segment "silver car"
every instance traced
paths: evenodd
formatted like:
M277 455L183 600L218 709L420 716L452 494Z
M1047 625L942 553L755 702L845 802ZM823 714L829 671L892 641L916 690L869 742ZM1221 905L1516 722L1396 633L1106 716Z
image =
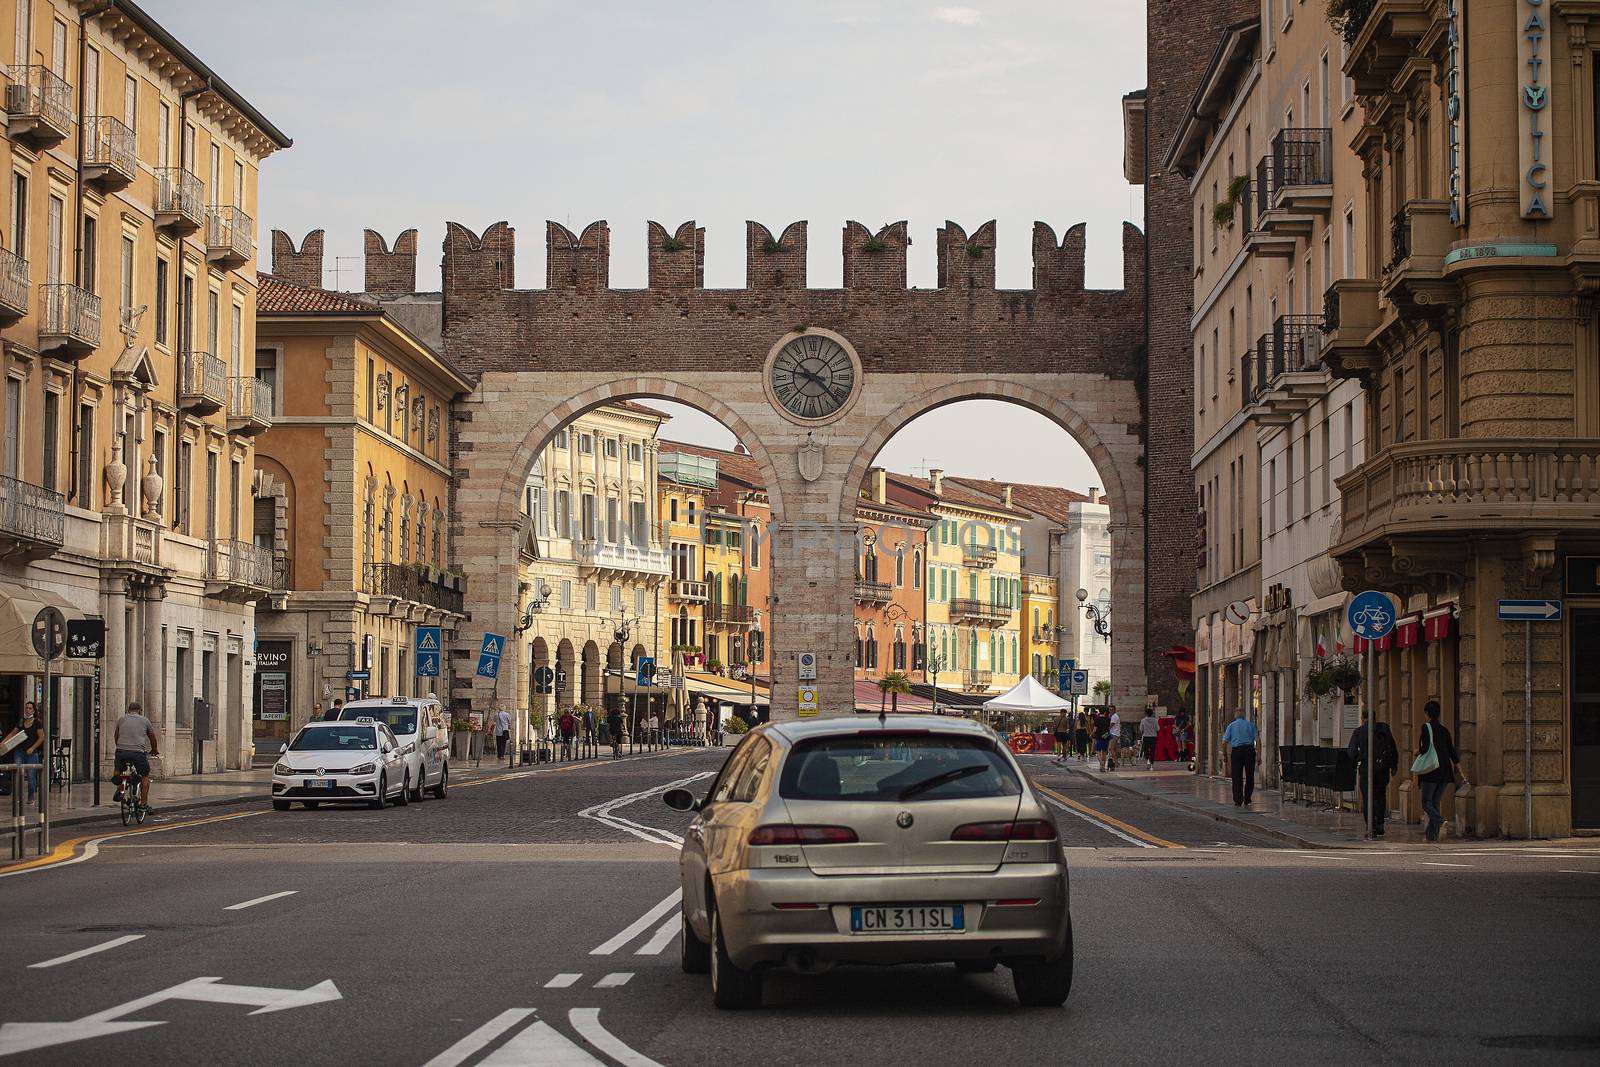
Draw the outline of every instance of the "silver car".
M978 723L925 716L820 719L769 724L751 731L730 756L703 799L677 788L663 797L674 809L695 811L679 860L683 895L683 970L710 974L714 1003L723 1009L759 1006L764 972L778 966L814 974L838 964L952 963L965 972L986 972L1005 964L1021 1004L1059 1007L1069 995L1073 963L1068 876L1053 819L1006 747Z

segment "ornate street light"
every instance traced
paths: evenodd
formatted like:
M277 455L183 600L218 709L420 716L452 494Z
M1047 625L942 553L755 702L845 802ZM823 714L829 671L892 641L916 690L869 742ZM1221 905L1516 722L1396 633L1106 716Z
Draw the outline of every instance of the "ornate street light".
M1108 607L1104 608L1097 604L1088 602L1088 591L1080 587L1076 592L1076 597L1097 634L1108 642L1111 630L1110 621L1111 612Z
M515 627L516 633L524 632L532 627L534 618L545 610L549 605L552 589L548 583L541 583L520 615Z

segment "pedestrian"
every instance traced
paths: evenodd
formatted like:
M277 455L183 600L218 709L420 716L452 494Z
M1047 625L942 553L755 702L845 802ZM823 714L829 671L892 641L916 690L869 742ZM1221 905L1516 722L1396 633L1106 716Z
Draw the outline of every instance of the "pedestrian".
M129 704L126 712L117 721L114 732L115 744L114 764L119 774L124 767L132 766L138 777L141 807L147 812L153 810L148 805L151 770L149 756L159 756L159 738L150 721L143 713L140 703L134 702ZM123 789L132 788L134 783L130 780L124 783Z
M1366 760L1369 727L1367 710L1362 708L1361 723L1352 735L1347 748L1348 755L1357 766L1357 784L1362 796L1363 810L1372 839L1384 838L1387 812L1387 792L1391 777L1398 765L1399 757L1397 745L1388 724L1380 721L1370 728L1375 740L1375 757L1372 768L1374 804L1368 796L1368 778Z
M1112 770L1116 769L1119 757L1122 740L1122 724L1120 716L1113 704L1110 708L1109 722L1109 765Z
M706 744L711 745L720 745L720 719L718 706L714 703L708 701L706 705L705 719L706 723Z
M1090 717L1087 710L1080 710L1077 714L1074 740L1076 751L1080 759L1087 763L1091 751L1090 736Z
M1439 842L1445 821L1440 810L1440 801L1447 787L1466 779L1459 769L1459 756L1449 731L1440 722L1441 707L1437 700L1428 700L1423 708L1428 719L1423 725L1418 744L1418 755L1412 765L1412 772L1417 774L1422 806L1429 820L1424 835L1429 842Z
M1145 716L1139 722L1139 733L1141 745L1141 752L1149 769L1153 770L1156 757L1156 745L1159 732L1159 722L1153 708L1147 708Z
M1110 733L1109 716L1103 708L1096 712L1093 721L1093 743L1094 751L1098 757L1099 769L1103 772L1107 770L1107 765Z
M622 754L621 749L623 730L623 717L619 708L614 707L607 711L606 720L606 725L612 750L612 758L619 758Z
M344 704L343 698L335 698L328 712L327 717L327 721L336 721L340 718Z
M577 728L577 721L570 707L563 710L558 720L558 730L560 735L562 748L562 758L570 759L573 755L573 743Z
M1241 707L1237 710L1235 719L1229 723L1223 735L1223 743L1232 784L1234 804L1242 808L1250 804L1253 793L1255 773L1260 763L1260 755L1258 750L1259 730L1247 717L1245 709Z
M1177 750L1177 758L1180 763L1186 761L1188 757L1188 746L1189 718L1187 712L1180 709L1175 719L1174 732L1174 737Z
M24 702L20 720L2 740L13 744L13 762L20 765L36 766L43 762L44 732L42 720L36 718L36 705L32 700ZM38 770L29 770L21 773L27 778L27 793L29 804L34 801L38 787Z
M652 707L647 721L648 731L648 740L653 745L660 745L660 721L658 712Z
M322 721L324 718L324 711L323 706L319 700L318 702L314 702L312 712L310 718L311 722Z
M512 715L503 708L495 713L494 720L497 759L504 759L509 744L512 721Z
M1072 727L1069 709L1062 709L1058 715L1053 726L1053 730L1055 749L1055 758L1053 762L1057 765L1063 764L1070 751L1072 740Z

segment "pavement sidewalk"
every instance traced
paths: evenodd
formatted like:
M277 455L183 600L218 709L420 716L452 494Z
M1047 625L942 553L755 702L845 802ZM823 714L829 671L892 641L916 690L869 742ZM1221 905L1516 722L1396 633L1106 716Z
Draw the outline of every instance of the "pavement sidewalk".
M1160 764L1152 771L1139 764L1101 773L1096 764L1069 760L1065 768L1102 785L1139 795L1155 802L1212 818L1220 822L1249 829L1304 848L1328 848L1416 846L1426 844L1422 826L1389 819L1383 843L1365 842L1363 820L1358 809L1340 811L1316 804L1293 801L1277 790L1255 789L1251 804L1241 809L1233 804L1230 780L1197 775L1178 763Z

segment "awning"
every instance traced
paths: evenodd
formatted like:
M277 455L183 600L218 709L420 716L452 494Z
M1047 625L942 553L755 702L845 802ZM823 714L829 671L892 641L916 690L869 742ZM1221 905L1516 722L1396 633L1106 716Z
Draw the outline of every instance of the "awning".
M748 707L752 702L752 689L750 684L718 675L695 672L685 672L685 692L690 697L705 696L708 700ZM770 704L770 690L758 682L754 689L756 705Z
M931 699L915 692L899 694L895 696L883 694L874 680L854 680L854 701L856 710L877 713L881 708L887 712L892 701L899 712L906 713L932 713L933 709Z
M0 674L19 674L42 675L44 662L32 651L32 624L39 611L46 607L56 607L68 621L83 620L84 614L60 594L42 587L25 587L14 583L0 582ZM51 663L51 673L56 676L93 677L94 661L69 659L62 656Z

